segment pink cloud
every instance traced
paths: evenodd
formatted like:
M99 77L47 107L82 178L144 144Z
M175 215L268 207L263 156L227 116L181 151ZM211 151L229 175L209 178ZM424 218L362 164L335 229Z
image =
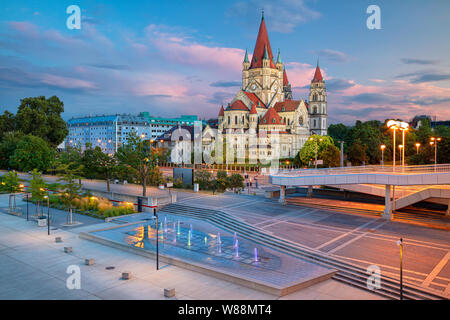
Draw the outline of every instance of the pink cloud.
M67 89L95 89L98 87L92 82L74 78L58 76L50 74L41 74L40 77L40 81L43 83L54 86Z

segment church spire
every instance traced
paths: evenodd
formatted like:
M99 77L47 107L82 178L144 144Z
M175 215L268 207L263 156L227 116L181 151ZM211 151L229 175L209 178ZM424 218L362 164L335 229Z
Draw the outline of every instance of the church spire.
M314 82L318 82L323 81L323 79L321 71L319 66L319 62L318 60L313 80L311 81Z
M262 61L267 49L267 55L269 60L269 64L271 68L276 68L273 60L273 56L266 26L264 16L262 17L260 26L251 62L250 69L257 68L262 68Z
M249 62L247 49L246 48L245 54L244 63L248 63Z
M282 63L281 58L280 50L278 48L278 51L277 62L275 63L279 64L280 63L281 64Z

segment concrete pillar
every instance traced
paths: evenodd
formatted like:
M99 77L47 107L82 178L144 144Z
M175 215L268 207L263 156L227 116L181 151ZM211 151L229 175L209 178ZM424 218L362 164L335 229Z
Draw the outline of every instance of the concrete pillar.
M280 196L279 201L281 204L285 204L285 198L286 190L286 186L280 186Z
M391 219L392 210L391 203L391 187L390 185L386 185L385 188L385 209L383 214L382 217L386 219Z
M392 188L392 207L391 205L392 211L396 209L395 206L395 185L393 185Z
M313 186L308 186L307 195L307 197L312 197L313 193Z

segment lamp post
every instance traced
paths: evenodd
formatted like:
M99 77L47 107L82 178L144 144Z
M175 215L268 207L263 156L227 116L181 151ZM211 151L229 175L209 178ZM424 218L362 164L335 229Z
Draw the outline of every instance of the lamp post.
M382 144L380 147L380 148L382 152L382 158L381 163L384 168L384 151L386 147L386 145Z
M405 148L406 150L405 141L405 134L407 130L408 132L409 125L408 123L401 121L403 122L400 122L399 128L402 132L402 167L404 167L405 163Z
M48 231L48 235L50 235L50 217L49 202L49 196L47 195L45 195L44 198L45 199L47 200L47 204L48 208L47 213L47 223Z
M344 141L340 140L342 141L338 141L340 144L340 167L344 167L344 151L343 144L344 146Z
M399 145L398 148L399 148L400 160L401 165L403 168L404 162L404 152L403 154L404 147L403 145Z
M415 145L417 150L416 149L416 154L420 153L419 152L419 149L421 145L420 143L416 143Z
M311 136L310 141L314 141L315 145L315 169L317 169L317 162L318 148L318 144ZM322 137L321 139L320 137L319 142L323 141Z
M432 137L430 138L431 142L430 140L430 145L433 146L434 144L435 150L435 155L434 160L435 166L435 170L436 172L437 158L437 143L441 141L442 140L441 137Z
M398 128L398 122L394 120L390 120L387 122L387 126L388 128L393 130L393 168L395 172L396 159L395 157L396 151L396 131Z

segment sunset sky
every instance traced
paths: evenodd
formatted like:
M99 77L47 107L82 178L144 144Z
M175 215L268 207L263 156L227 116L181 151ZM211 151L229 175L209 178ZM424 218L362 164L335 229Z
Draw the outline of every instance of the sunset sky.
M420 0L348 0L208 1L189 0L179 1L43 1L3 0L0 13L0 112L7 110L15 112L21 98L40 95L61 97L65 105L64 119L76 116L147 111L156 116L177 116L183 114L195 114L203 118L217 117L221 104L226 105L236 94L241 84L241 70L245 50L253 52L263 7L273 53L279 49L296 99L306 97L318 57L327 84L329 122L352 124L355 120L384 119L392 117L409 120L416 114L436 115L438 120L450 120L450 0ZM81 8L81 30L69 30L66 26L66 8L73 3ZM370 30L366 27L367 7L376 3L381 9L381 30Z

